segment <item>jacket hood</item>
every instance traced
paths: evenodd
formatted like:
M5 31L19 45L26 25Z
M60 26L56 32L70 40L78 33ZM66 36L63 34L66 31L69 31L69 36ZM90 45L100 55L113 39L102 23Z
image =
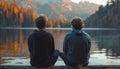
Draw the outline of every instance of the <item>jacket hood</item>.
M73 31L76 35L80 35L84 32L81 30L73 30Z
M47 31L41 30L35 30L33 31L34 35L39 35L37 36L42 37L46 35L47 35L46 32Z

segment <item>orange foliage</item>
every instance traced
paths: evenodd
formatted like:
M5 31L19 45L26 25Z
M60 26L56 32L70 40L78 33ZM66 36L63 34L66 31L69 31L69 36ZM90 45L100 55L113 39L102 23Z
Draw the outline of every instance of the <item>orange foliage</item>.
M0 49L0 55L10 53L10 54L14 52L14 54L18 52L26 47L26 45L24 45L23 41L22 37L23 39L22 32L20 35L20 42L17 41L19 41L18 37L14 38L17 40L13 41L10 41L12 40L8 37L6 38L6 42L1 43ZM2 40L0 40L0 42L4 41ZM26 43L26 42L25 41L25 43Z
M19 15L19 19L22 24L24 17L22 11Z
M15 4L11 4L6 2L1 1L3 2L0 2L0 15L2 15L6 17L6 20L10 20L9 18L11 18L12 20L12 17L14 22L11 21L11 25L12 24L14 24L16 27L16 23L19 24L20 24L21 27L21 23L25 23L23 22L27 23L27 21L27 19L30 24L29 20L33 20L37 17L38 13L37 15L37 11L36 13L35 11L31 9L27 9ZM68 19L63 15L59 15L58 18L49 19L48 24L50 27L61 27L61 24L63 27L63 25L68 23ZM15 18L16 22L14 21ZM7 22L9 22L10 25L10 22L8 21ZM32 21L30 22L33 23ZM26 24L26 26L27 25L29 24ZM19 23L17 23L18 21ZM4 23L6 24L8 23Z
M17 41L16 40L13 44L13 46L14 52L18 51L20 49Z
M36 12L32 11L32 15L31 13L33 19L35 19L37 15Z
M13 9L15 14L17 15L19 11L19 8L18 7L14 7Z
M62 15L57 18L50 19L49 18L48 23L50 27L58 27L59 28L64 26L61 26L69 23L69 20L65 17Z
M53 24L52 20L47 21L49 22L51 28L52 26L53 28Z
M0 11L0 15L2 15L2 11Z
M15 14L17 18L18 16L18 20L19 18L20 22L23 22L24 18L25 15L29 17L36 18L37 17L37 13L33 10L24 8L20 6L15 4L12 4L2 1L0 3L0 9L3 9L1 10L0 10L0 14L5 13L3 14L7 16L5 17L9 17L14 15Z

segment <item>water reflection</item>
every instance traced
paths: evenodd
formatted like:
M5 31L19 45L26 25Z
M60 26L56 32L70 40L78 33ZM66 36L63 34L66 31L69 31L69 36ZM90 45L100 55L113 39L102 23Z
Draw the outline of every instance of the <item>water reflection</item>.
M120 35L118 34L114 35L108 35L107 37L107 35L100 37L98 37L99 41L98 46L100 50L104 48L105 50L106 48L106 56L110 56L119 57L120 55Z
M27 46L27 39L29 35L33 30L34 29L0 29L0 64L3 63L2 57L24 57L29 58L29 54ZM91 35L92 39L92 44L91 55L98 54L96 55L101 54L106 54L104 55L108 58L106 59L119 59L120 61L120 42L119 44L120 40L120 30L84 30ZM57 30L49 29L48 31L48 29L46 30L53 34L53 36L55 40L55 44L56 48L62 51L62 46L65 34L71 30L72 29L62 30ZM99 56L98 58L100 58Z
M9 29L11 30L0 30L0 55L7 56L26 56L24 55L23 55L22 50L25 49L25 48L27 44L27 42L23 35L23 31L22 30L18 30L12 29L14 30ZM21 54L16 54L20 52L21 52Z

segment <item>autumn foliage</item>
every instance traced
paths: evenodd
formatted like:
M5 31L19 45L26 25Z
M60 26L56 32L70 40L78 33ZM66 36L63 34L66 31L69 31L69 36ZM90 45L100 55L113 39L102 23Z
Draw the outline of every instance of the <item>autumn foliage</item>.
M26 9L18 5L14 4L12 4L5 2L1 1L3 2L0 2L0 26L3 27L16 27L29 26L29 25L34 26L34 22L33 22L37 15L37 14L34 10L30 9Z
M35 11L31 9L27 9L18 5L15 4L17 3L13 3L13 4L7 2L1 1L0 4L0 27L34 27L34 20L38 15ZM61 15L60 14L58 18L55 18L49 19L47 23L48 23L47 26L48 27L68 27L66 26L70 27L69 23L68 25L69 20L65 17Z

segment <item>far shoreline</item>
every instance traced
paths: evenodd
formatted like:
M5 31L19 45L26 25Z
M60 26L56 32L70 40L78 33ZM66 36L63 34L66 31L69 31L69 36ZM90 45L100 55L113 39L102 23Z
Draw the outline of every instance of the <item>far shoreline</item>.
M15 29L28 30L33 30L38 28L32 27L0 27L0 29L7 29L5 30L10 29ZM107 30L120 30L120 28L83 28L83 30L104 30L102 31ZM54 27L52 28L50 27L45 28L48 30L72 30L72 28L60 28Z

